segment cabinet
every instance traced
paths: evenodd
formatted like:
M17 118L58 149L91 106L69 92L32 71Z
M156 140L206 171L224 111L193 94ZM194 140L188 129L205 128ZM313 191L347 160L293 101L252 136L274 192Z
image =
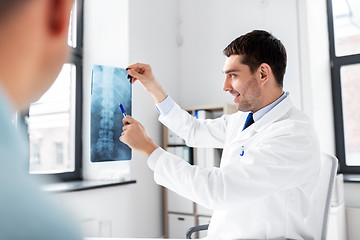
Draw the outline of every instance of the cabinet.
M190 227L203 224L207 224L210 220L213 211L182 197L168 189L164 188L164 218L165 238L185 238L186 231ZM170 130L163 126L163 148L168 151L180 157L191 164L195 164L204 167L219 167L222 151L221 149L201 148L191 148L185 145L185 142ZM237 111L235 105L227 104L222 105L212 106L202 106L184 109L194 116L200 119L213 119L221 116L224 114L231 114Z
M168 214L169 228L169 235L168 237L172 239L178 239L185 238L186 230L195 225L195 217L192 215L186 215L170 213Z

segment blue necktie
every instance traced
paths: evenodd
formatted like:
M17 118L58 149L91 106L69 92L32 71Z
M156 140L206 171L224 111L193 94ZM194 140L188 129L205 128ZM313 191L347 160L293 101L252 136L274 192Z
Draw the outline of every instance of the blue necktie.
M254 123L253 114L251 113L249 113L246 120L242 131L243 131L252 124Z

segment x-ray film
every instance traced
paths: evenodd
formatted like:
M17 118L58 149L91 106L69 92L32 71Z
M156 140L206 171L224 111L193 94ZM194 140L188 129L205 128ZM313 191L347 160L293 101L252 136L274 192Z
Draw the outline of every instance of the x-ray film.
M123 127L122 120L123 116L119 106L120 102L122 104L127 114L131 115L131 100L132 96L130 83L125 69L106 66L94 65L92 71L91 96L91 155L91 162L117 161L130 160L132 156L132 152L130 148L119 140Z

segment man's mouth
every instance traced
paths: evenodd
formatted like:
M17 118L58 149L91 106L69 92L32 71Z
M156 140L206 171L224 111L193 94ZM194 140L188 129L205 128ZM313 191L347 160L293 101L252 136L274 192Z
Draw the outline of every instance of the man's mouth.
M235 103L238 99L240 95L239 93L235 93L237 94L232 94L233 98L233 100Z

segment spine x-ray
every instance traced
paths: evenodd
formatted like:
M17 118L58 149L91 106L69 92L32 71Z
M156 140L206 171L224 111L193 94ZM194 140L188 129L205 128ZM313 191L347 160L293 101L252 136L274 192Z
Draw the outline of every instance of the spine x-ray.
M119 141L123 126L122 121L123 116L118 104L122 104L127 114L131 115L131 102L132 98L131 89L131 83L130 83L125 69L106 66L94 65L92 71L91 96L91 162L115 161L130 160L132 155L131 149L126 145Z

